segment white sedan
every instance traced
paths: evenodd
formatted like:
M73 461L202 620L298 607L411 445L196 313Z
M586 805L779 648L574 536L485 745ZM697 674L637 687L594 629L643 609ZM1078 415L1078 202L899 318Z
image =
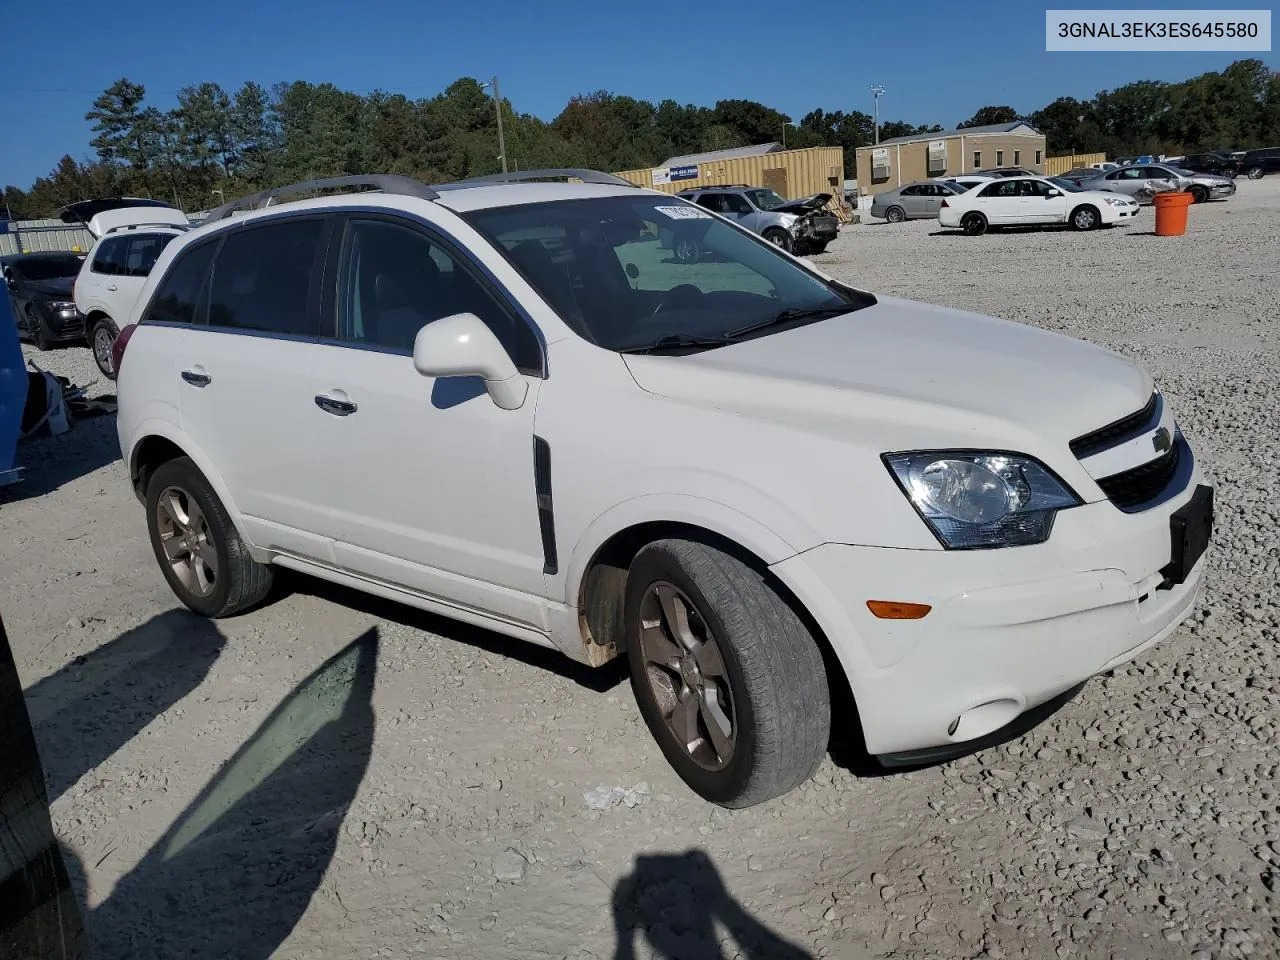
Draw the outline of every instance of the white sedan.
M944 200L939 211L939 222L942 227L959 228L969 235L982 235L990 227L1049 224L1069 224L1077 230L1089 230L1101 226L1128 222L1138 213L1139 205L1128 196L1098 191L1084 191L1068 180L1035 177L1015 177L1000 179Z

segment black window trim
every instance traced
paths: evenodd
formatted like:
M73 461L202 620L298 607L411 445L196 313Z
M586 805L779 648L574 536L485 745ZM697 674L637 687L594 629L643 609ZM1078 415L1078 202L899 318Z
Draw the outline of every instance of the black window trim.
M327 345L399 356L412 356L411 350L358 343L340 339L338 324L338 285L349 232L348 227L351 220L382 220L418 233L428 242L436 245L471 274L493 298L497 306L512 315L513 319L523 322L532 332L540 357L540 369L516 364L519 373L545 380L549 378L548 350L544 335L537 323L502 281L481 261L437 224L408 212L379 207L343 207L335 216L325 273L320 342Z

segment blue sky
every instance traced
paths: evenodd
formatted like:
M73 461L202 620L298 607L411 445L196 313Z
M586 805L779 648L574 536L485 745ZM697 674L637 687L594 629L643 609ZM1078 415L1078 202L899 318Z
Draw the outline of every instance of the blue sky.
M620 4L399 0L225 0L217 4L150 2L130 5L72 2L22 5L19 37L11 33L4 45L5 83L0 89L0 182L26 187L65 154L89 159L91 132L83 117L95 95L122 75L145 85L150 103L167 110L180 86L214 80L230 91L249 79L267 85L283 80L328 81L359 92L380 88L416 97L431 96L460 76L499 77L502 93L517 110L551 119L573 94L602 89L646 99L710 105L722 98L752 98L799 118L814 107L872 112L868 84L884 84L881 118L954 126L985 104L1008 104L1028 113L1061 94L1083 98L1137 79L1178 80L1248 57L1260 57L1276 70L1280 61L1274 53L1045 53L1043 5L1022 3L885 3L741 1L716 14L709 5L635 2ZM1206 8L1209 2L1109 2L1110 8Z

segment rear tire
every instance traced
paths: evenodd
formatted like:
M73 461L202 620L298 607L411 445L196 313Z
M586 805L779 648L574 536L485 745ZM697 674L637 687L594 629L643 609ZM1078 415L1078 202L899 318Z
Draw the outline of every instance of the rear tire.
M175 595L190 609L209 618L223 618L255 605L266 597L274 580L272 567L254 561L210 483L189 458L181 457L166 462L156 469L147 485L146 505L149 535L158 564Z
M91 326L88 339L95 363L102 374L113 381L116 377L112 363L111 348L119 332L118 327L110 317L102 316Z
M763 233L763 238L785 252L791 252L793 247L792 240L789 234L784 230L776 228L772 228Z
M1069 218L1072 228L1078 231L1086 231L1095 229L1101 225L1101 217L1099 211L1091 205L1086 204L1080 206L1073 210Z
M1250 169L1247 173L1248 178L1255 180L1260 179L1264 176L1264 171L1262 167L1255 167Z
M705 799L730 808L747 807L780 796L809 779L825 755L831 724L828 686L820 648L799 617L757 571L719 549L687 540L662 540L643 547L631 565L626 586L626 645L633 690L643 717L672 767L687 785Z
M972 212L965 215L961 221L961 228L966 235L973 236L979 236L987 232L989 225L987 219L982 213Z
M905 221L906 217L905 212L901 207L893 206L886 211L886 220L891 223L900 223Z

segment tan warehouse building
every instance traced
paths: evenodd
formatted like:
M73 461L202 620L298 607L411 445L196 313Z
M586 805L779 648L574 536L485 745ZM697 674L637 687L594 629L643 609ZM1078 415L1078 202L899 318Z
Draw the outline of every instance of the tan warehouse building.
M731 184L742 184L772 188L785 199L797 199L817 193L829 193L840 199L843 179L844 150L839 147L821 147L787 150L776 142L669 158L657 167L618 172L620 176L639 186L673 194L690 188Z
M883 141L877 146L859 147L856 152L856 170L860 195L867 196L897 188L903 184L930 178L961 175L983 169L1005 166L1020 166L1043 173L1046 147L1044 134L1024 122L1012 122L894 138Z

